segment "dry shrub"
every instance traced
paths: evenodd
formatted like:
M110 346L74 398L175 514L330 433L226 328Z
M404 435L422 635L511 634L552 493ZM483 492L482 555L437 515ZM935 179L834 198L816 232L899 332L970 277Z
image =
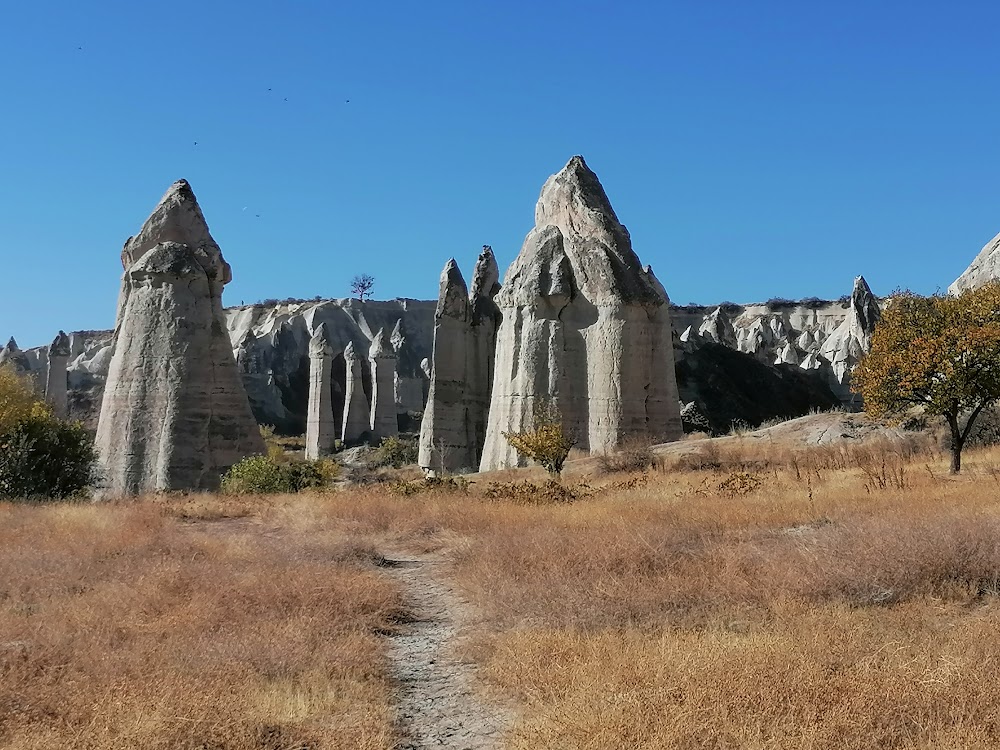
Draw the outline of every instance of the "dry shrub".
M510 502L517 505L544 505L569 503L579 498L586 487L577 488L566 486L555 480L550 480L540 483L535 483L528 480L523 480L519 482L490 482L484 492L484 497L490 500Z
M629 472L640 472L645 471L653 465L653 456L650 445L646 441L628 440L616 450L599 456L597 460L598 472L602 474Z

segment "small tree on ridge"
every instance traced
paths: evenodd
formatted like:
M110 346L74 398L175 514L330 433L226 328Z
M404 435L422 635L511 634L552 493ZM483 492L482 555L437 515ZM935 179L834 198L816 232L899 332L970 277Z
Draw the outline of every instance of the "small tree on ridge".
M356 296L361 301L371 297L375 281L374 277L368 274L362 274L354 277L351 282L351 293Z

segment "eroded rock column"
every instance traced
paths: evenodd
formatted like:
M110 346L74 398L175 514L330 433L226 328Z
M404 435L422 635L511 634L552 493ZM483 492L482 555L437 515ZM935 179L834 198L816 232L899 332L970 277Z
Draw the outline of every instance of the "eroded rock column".
M70 338L61 330L48 348L48 357L46 375L45 398L52 408L54 415L62 420L68 416L67 385L67 368L71 353Z
M320 324L316 329L309 343L310 375L305 454L307 459L315 460L332 452L336 435L332 401L332 364L333 350L329 342L325 324Z
M369 359L371 367L372 392L370 414L370 427L374 436L379 439L398 435L398 426L395 393L396 353L386 332L383 327L378 331L371 344L369 351Z
M370 433L370 414L369 403L363 390L362 371L362 360L357 354L354 344L350 341L344 351L346 370L345 405L342 432L342 439L345 444L356 444L361 441Z

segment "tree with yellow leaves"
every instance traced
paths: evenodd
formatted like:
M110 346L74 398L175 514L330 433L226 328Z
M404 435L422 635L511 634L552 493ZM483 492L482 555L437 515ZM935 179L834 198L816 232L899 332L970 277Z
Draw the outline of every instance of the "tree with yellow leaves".
M565 461L576 440L564 427L561 414L556 405L551 402L538 400L535 407L532 429L514 433L502 433L507 442L523 457L532 460L543 466L550 475L558 479Z
M948 425L951 438L951 473L960 472L962 450L975 422L985 408L1000 399L1000 284L994 283L953 297L942 295L923 297L907 292L896 295L890 301L874 331L871 350L861 361L852 376L852 388L863 396L866 410L875 416L904 410L913 406L922 406L926 413L943 417Z

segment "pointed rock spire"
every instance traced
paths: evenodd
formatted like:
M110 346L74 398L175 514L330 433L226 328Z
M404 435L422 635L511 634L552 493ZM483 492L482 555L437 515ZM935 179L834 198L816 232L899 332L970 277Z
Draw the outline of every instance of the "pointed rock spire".
M67 368L71 353L71 345L70 338L61 329L48 348L48 354L46 370L45 396L55 415L60 418L66 418L68 414L67 377Z
M332 452L336 435L332 399L332 365L333 349L329 340L325 323L321 323L314 331L309 344L310 374L306 427L306 439L305 454L307 459L315 460Z
M628 230L620 223L599 180L580 156L574 156L561 171L549 178L543 186L535 211L535 225L508 271L496 301L503 318L497 334L495 371L481 471L517 466L520 459L502 434L523 430L543 404L553 404L561 413L565 427L579 437L579 447L596 453L611 450L631 436L657 441L676 439L682 435L674 370L673 339L669 306L653 275L647 274L632 247Z
M127 241L123 255L124 271L111 359L95 442L110 495L127 495L166 490L209 490L217 488L222 474L243 457L266 452L234 356L221 301L223 286L231 280L231 270L211 236L190 186L183 180L172 185L136 236Z
M966 290L979 288L990 282L1000 280L1000 233L989 241L980 251L970 265L948 288L948 294L957 295Z

